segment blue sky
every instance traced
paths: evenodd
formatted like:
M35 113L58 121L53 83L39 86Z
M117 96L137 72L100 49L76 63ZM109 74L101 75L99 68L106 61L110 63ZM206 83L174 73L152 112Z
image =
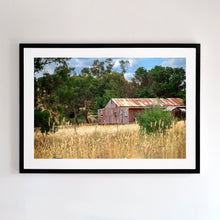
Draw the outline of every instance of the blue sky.
M125 58L118 58L114 57L116 58L112 58L114 63L113 70L115 71L119 71L120 73L120 66L119 61L121 60L125 60L129 61L129 65L127 70L124 76L128 80L130 80L133 76L136 69L140 67L143 67L149 70L156 66L156 65L161 66L167 66L175 68L176 67L181 67L186 68L186 59L184 58ZM99 60L104 62L105 58L72 58L72 59L68 61L69 68L70 67L75 67L75 71L78 75L81 72L82 68L92 66L94 60L98 59ZM46 65L43 72L47 72L51 74L53 74L54 70L57 65L53 63L54 64ZM38 76L43 75L40 72Z

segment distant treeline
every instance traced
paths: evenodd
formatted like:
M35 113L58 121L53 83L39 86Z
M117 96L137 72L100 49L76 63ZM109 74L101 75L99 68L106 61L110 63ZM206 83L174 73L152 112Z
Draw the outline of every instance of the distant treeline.
M128 67L129 61L120 60L120 65L121 71L117 72L113 70L114 63L112 59L106 59L105 61L95 60L92 66L83 68L80 74L75 74L75 68L67 66L69 58L35 58L34 64L35 70L34 87L35 127L41 127L42 132L47 132L55 127L53 126L60 124L63 119L72 123L91 122L90 115L97 115L97 110L104 107L111 98L153 98L157 97L164 98L176 97L181 98L185 101L186 90L185 71L183 68L176 68L157 66L150 70L140 67L135 71L134 76L129 82L124 77ZM55 62L59 65L54 70L54 74L43 73L44 66Z

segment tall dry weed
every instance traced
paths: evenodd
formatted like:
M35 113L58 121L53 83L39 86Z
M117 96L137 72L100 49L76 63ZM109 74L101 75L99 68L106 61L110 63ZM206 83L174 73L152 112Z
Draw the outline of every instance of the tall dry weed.
M165 159L174 158L186 158L186 131L185 122L179 122L165 133L157 133L140 135L139 130L139 124L119 125L83 125L75 127L64 127L54 134L52 133L48 135L42 134L38 131L35 131L35 135L34 154L35 158L45 158L49 159L54 158L71 159L117 159L121 158L134 159L140 159L147 158L155 159L161 158Z

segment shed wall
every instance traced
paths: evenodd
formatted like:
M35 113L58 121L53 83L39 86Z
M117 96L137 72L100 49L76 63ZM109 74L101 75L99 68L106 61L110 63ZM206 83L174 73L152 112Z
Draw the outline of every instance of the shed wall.
M98 123L101 124L128 124L129 122L129 112L128 108L121 108L116 105L113 103L109 103L106 107L105 109L99 109L98 112Z
M116 106L111 108L106 108L105 111L105 123L108 124L125 124L129 123L129 118L128 109L126 108L121 108ZM127 115L126 113L127 111Z
M104 124L105 122L105 109L99 109L98 112L98 124Z

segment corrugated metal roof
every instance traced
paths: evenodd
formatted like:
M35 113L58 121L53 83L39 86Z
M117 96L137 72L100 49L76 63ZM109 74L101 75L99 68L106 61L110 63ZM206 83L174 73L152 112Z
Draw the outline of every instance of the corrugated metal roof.
M166 109L170 111L172 111L178 107L172 106L168 106Z
M179 98L165 98L167 99L161 98L112 98L112 101L116 103L118 106L123 107L143 107L152 106L157 106L158 104L163 107L168 106L184 106L183 100Z
M182 111L186 111L186 110L185 106L168 106L166 109L170 111L173 111L174 109L178 109Z

